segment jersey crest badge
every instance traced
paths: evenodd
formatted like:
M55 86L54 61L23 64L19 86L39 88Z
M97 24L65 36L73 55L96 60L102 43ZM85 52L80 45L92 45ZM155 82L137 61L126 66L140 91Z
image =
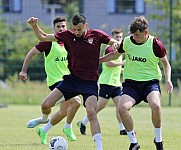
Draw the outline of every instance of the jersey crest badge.
M91 39L88 39L88 41L91 45L93 42L93 38L89 38Z

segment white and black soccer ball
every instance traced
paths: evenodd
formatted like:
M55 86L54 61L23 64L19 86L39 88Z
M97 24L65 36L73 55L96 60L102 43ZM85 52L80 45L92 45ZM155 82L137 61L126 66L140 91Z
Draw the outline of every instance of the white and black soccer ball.
M57 136L53 138L52 138L49 144L50 150L68 150L68 144L66 140L62 137L61 136Z

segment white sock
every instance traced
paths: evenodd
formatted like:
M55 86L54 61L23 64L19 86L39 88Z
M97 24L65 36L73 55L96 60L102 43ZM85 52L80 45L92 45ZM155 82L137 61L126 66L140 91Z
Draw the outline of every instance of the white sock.
M98 133L94 135L93 138L96 145L96 150L103 150L102 143L102 137L100 133Z
M47 115L43 114L42 117L42 122L46 122L48 120L48 116L50 115Z
M122 122L121 124L120 122L119 127L121 131L124 130L125 130L125 128Z
M50 122L49 120L49 122L42 126L42 130L47 133L53 126Z
M72 128L72 124L68 124L67 121L64 126L64 128Z
M82 121L82 124L86 126L88 122L88 119L86 115Z
M131 143L137 143L137 141L134 130L127 132L129 138Z
M155 134L155 141L158 142L162 142L162 128L154 128Z

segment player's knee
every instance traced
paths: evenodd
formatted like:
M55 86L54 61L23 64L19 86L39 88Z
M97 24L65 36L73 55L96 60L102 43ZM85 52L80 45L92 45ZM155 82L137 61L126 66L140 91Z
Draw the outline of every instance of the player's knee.
M43 109L47 109L51 108L48 102L44 101L41 105L42 110Z
M124 105L119 105L118 107L118 111L120 115L125 113L129 111L129 109Z
M76 101L75 105L78 107L80 107L81 103L81 99L78 97L76 97Z
M160 105L156 103L152 104L151 107L152 111L160 111L161 109L161 105Z
M79 108L81 104L81 100L77 99L79 98L74 98L76 99L71 103L72 107L77 108Z
M94 109L90 109L88 110L87 111L87 116L89 121L91 121L95 119L96 117L96 111Z

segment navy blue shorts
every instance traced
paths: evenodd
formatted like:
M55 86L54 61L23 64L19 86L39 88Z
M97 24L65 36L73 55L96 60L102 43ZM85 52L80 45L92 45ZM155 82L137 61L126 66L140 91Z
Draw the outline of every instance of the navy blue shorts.
M135 105L140 103L142 101L146 102L147 103L148 103L147 98L146 100L148 94L153 91L159 91L161 93L159 82L158 80L151 80L149 81L126 81L123 83L122 84L123 87L121 95L125 94L128 95L134 99L135 99L136 102Z
M56 89L56 86L62 81L58 81L60 82L57 82L54 84L50 86L49 87L49 88L52 92L54 89L55 87Z
M121 94L121 87L108 85L104 84L100 84L99 95L101 97L105 98L106 99L113 98L117 96L120 96Z
M88 97L93 95L97 97L98 97L98 88L97 81L84 80L74 76L75 75L69 74L71 75L64 75L63 77L63 81L61 82L60 83L56 88L60 90L63 93L65 100L69 100L69 99L78 95L82 95L83 97L84 103L83 103L85 107L85 102Z

